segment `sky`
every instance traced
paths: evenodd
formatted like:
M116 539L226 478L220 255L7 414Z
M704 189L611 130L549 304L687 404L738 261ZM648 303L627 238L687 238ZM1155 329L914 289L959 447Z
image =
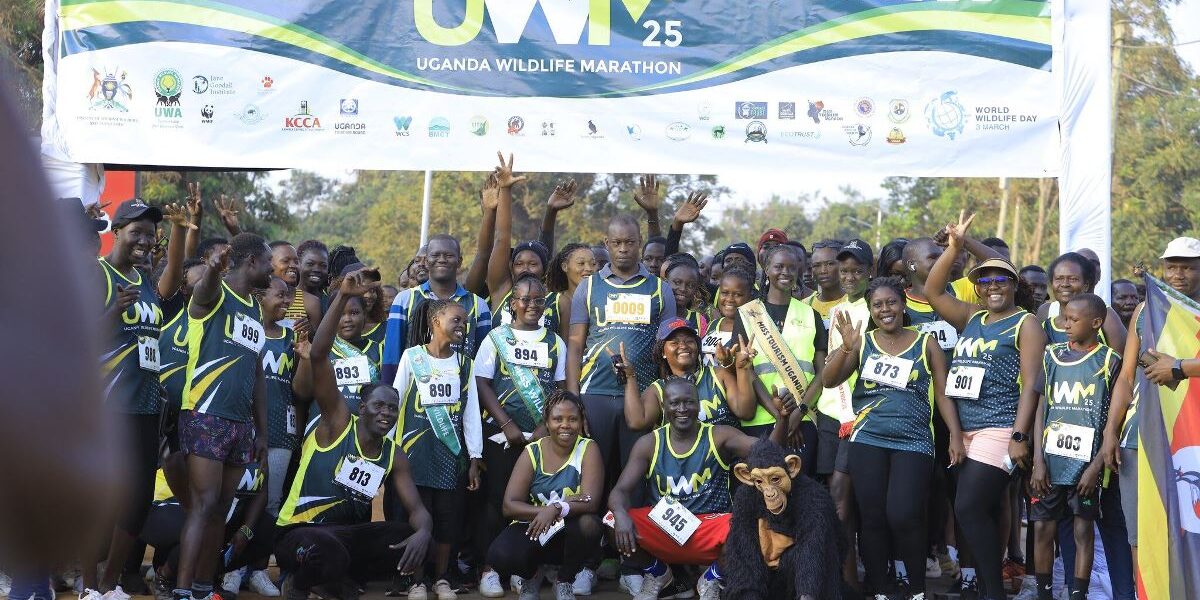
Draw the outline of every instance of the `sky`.
M849 186L861 191L866 198L881 197L884 193L881 187L882 178L868 177L851 180L836 176L826 177L817 174L806 176L803 182L788 178L774 178L755 175L730 175L720 176L720 182L732 191L731 198L725 202L734 206L744 203L766 203L774 194L786 199L791 199L805 194L817 198L824 196L834 199L841 199L841 187ZM1193 71L1200 71L1200 0L1182 0L1179 5L1169 9L1169 17L1175 32L1177 43L1185 43L1176 48L1181 57L1190 64ZM345 179L351 176L350 172L339 170L319 173L328 178ZM279 171L274 173L272 180L277 183L288 177L288 171Z

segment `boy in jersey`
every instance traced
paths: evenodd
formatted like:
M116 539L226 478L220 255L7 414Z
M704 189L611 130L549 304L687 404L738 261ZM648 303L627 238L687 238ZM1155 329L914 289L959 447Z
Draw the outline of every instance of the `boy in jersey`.
M660 591L667 588L674 580L669 564L710 565L697 584L701 600L718 600L720 592L718 560L729 531L731 504L729 469L735 458L745 458L756 440L731 426L707 424L699 421L699 403L695 384L688 378L670 378L663 389L666 424L638 439L616 485L610 493L609 504L614 520L615 544L628 566L641 567L644 573L641 589L634 600L657 600ZM683 544L665 532L661 516L681 512L700 524ZM787 436L787 418L792 402L790 392L773 398L780 413L771 434L772 441L783 445ZM650 495L651 507L630 508L630 497L644 480ZM679 503L660 513L670 500Z
M272 270L270 250L262 237L244 232L234 237L228 249L217 251L206 262L207 270L195 287L188 308L188 356L179 425L180 444L185 453L190 504L180 540L179 569L174 598L198 600L212 596L212 584L223 526L223 521L246 464L267 464L267 401L260 357L265 340L261 310L251 292L268 286Z
M1086 597L1093 560L1094 522L1100 516L1100 478L1104 465L1098 437L1103 432L1108 413L1112 386L1120 367L1121 358L1114 350L1099 342L1098 336L1108 311L1103 300L1091 293L1083 293L1070 300L1062 310L1069 342L1047 347L1043 361L1044 386L1035 428L1043 434L1034 438L1034 457L1031 487L1035 495L1031 499L1030 520L1035 522L1035 560L1038 600L1052 599L1051 572L1057 521L1074 514L1075 561L1070 600L1081 600Z

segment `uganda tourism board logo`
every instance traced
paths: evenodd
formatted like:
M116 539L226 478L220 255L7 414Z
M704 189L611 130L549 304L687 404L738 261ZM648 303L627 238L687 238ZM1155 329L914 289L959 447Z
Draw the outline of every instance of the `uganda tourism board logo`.
M346 99L341 99L339 103L339 114L344 117L358 116L359 112L359 100L352 98L348 98Z
M962 135L966 120L966 111L960 102L956 91L947 91L931 101L926 105L925 114L929 128L937 136L955 140Z
M398 137L406 137L410 136L410 129L413 118L407 115L402 116L394 116L393 121L395 129L395 135Z
M428 127L428 137L433 138L448 138L450 135L450 122L446 118L438 116L432 119Z
M128 112L128 108L125 103L131 100L132 90L130 84L126 83L127 72L118 68L111 71L106 70L102 76L99 70L93 68L93 82L87 95L90 102L89 110L106 110L124 112Z
M159 118L176 119L182 118L182 112L180 106L180 99L182 92L182 81L178 71L168 68L157 72L154 78L154 91L156 95L155 116Z
M768 112L768 106L767 102L738 101L735 105L735 119L766 119Z

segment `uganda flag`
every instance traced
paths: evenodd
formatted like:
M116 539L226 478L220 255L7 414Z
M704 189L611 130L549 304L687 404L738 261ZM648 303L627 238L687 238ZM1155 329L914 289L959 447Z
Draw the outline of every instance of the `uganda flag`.
M1140 416L1138 472L1138 596L1146 600L1200 598L1200 377L1182 381L1175 389L1150 383L1139 368L1134 390ZM1141 333L1141 351L1151 348L1177 358L1200 358L1200 305L1150 275L1146 275L1146 296Z

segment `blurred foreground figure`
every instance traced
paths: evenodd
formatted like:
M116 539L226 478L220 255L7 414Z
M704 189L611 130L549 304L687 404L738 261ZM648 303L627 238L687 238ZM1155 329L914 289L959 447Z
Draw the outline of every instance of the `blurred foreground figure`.
M0 564L24 567L55 564L73 554L95 537L109 517L122 477L114 443L121 435L101 401L97 363L97 329L94 249L80 234L79 217L68 210L83 210L52 200L38 159L5 88L0 88L0 182L0 204L6 213L0 220L0 268L5 272L8 284L0 287L0 457Z

